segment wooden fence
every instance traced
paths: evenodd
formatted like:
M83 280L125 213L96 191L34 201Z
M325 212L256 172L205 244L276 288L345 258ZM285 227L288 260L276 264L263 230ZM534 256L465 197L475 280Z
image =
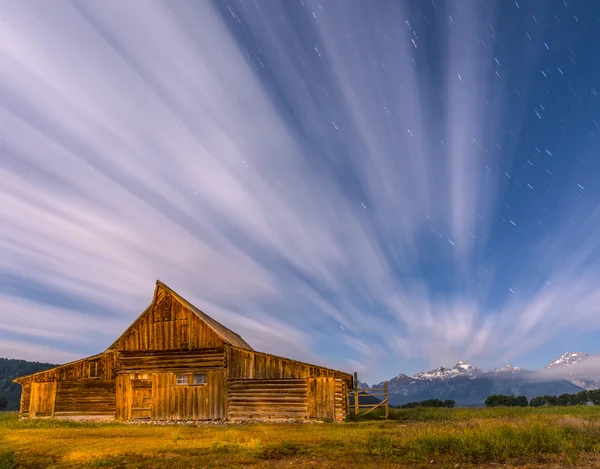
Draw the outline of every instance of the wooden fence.
M384 416L381 418L389 418L388 385L387 381L383 383L383 388L358 388L358 383L357 372L354 372L353 389L349 394L353 399L353 406L348 406L353 408L353 413L355 417L363 416L370 413L378 408L384 408ZM366 398L373 397L380 399L380 402L374 403L364 403L360 403L360 397Z

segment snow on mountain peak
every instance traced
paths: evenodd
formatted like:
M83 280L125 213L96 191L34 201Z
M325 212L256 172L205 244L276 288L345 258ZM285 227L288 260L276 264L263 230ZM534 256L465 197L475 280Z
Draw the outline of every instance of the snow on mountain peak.
M523 371L523 368L511 366L510 363L506 362L506 363L502 368L493 370L496 372L512 372Z
M454 369L458 369L467 371L471 371L476 370L476 367L462 361L459 361L454 367Z
M453 368L445 368L441 366L433 370L425 372L420 372L413 375L413 378L429 380L443 378L441 379L450 378L465 374L469 375L480 371L479 369L463 361L459 361Z
M562 366L571 365L579 362L586 359L590 358L588 354L581 352L567 352L559 358L545 367L547 369L552 368L558 366Z

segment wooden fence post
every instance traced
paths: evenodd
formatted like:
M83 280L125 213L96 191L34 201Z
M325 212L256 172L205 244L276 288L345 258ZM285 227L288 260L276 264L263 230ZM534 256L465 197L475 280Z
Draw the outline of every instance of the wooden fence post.
M353 389L354 387L354 402L355 414L355 418L358 417L359 411L358 387L358 383L357 372L354 372Z
M384 389L385 409L385 418L388 419L389 417L389 409L388 390L388 383L386 380L384 383Z

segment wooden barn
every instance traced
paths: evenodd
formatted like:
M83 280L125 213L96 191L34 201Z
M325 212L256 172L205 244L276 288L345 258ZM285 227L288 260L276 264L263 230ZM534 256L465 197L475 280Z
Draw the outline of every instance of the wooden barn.
M348 414L348 393L352 388L352 376L342 372L256 351L239 336L198 309L164 284L157 280L153 301L129 328L103 353L13 380L22 385L20 412L21 418L37 418L41 417L132 420L199 420L309 419L342 421Z

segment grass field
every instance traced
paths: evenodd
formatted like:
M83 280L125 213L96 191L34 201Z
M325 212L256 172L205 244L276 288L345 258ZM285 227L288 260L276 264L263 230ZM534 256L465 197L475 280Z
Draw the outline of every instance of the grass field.
M600 406L590 407L436 409L392 409L390 421L378 419L343 423L170 426L139 425L115 423L80 423L52 420L19 421L16 414L0 414L0 469L17 468L191 468L282 467L317 468L393 468L405 467L451 468L498 467L539 468L600 468Z

